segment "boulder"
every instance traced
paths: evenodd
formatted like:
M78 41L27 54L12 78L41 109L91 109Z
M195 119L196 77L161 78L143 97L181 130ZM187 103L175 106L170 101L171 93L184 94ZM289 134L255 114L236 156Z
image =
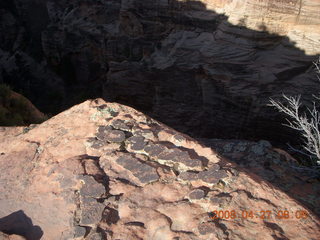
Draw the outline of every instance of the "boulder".
M184 134L178 132L132 108L119 104L106 102L100 99L86 101L67 110L26 132L21 128L1 128L0 137L0 229L2 239L20 239L19 235L26 239L193 239L201 240L214 239L318 239L320 228L319 195L319 180L306 178L303 172L295 170L300 167L291 159L286 160L284 152L274 149L267 141L255 142L215 140L205 139L198 141Z

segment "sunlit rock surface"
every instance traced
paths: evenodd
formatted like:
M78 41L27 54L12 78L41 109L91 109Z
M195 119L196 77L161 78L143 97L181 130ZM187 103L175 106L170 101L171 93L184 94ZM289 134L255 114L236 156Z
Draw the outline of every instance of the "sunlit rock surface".
M204 0L208 9L212 9L219 13L223 13L229 16L229 20L232 24L244 26L256 30L266 30L269 32L287 36L289 37L291 41L296 43L296 46L304 50L308 55L320 53L319 44L320 30L319 26L320 22L320 2L316 0L262 0L264 1L256 0Z
M201 143L129 107L98 99L87 101L64 112L31 129L17 128L0 128L0 239L119 239L166 239L171 240L246 239L297 239L314 240L318 239L320 229L319 210L319 182L312 178L312 174L306 170L300 169L297 163L283 151L275 149L266 141L255 142L212 140ZM236 214L232 219L225 216L234 210ZM214 211L222 211L219 219L215 217Z

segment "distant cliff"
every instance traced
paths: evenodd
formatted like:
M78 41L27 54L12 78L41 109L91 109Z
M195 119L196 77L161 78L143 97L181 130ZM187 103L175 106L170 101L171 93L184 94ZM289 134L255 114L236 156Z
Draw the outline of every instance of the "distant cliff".
M319 46L320 42L320 2L317 0L205 0L201 2L206 3L206 8L221 13L226 14L230 23L237 25L242 25L255 30L265 30L271 33L275 33L289 37L290 41L295 42L295 46L305 51L307 55L319 54L320 50Z
M270 97L276 98L284 92L290 95L301 94L308 97L317 92L318 83L312 67L312 61L316 59L320 49L319 36L320 6L317 0L290 0L283 1L267 0L263 1L253 0L211 0L206 1L148 0L144 1L134 0L104 0L94 1L86 0L36 1L18 0L14 2L7 0L1 2L0 32L5 34L1 34L0 49L0 80L10 85L16 90L21 91L43 112L56 113L88 98L102 97L107 100L124 103L143 111L177 129L197 137L215 138L215 137L267 139L287 142L288 134L281 125L281 116L266 106Z

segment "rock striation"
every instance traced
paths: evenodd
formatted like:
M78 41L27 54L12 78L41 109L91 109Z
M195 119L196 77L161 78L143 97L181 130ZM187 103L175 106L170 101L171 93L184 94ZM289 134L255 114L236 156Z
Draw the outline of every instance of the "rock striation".
M204 0L200 1L154 0L141 1L133 0L65 1L3 0L0 6L1 15L0 20L1 39L0 44L0 82L5 82L22 92L43 112L56 113L88 98L102 97L107 100L130 105L169 125L180 131L198 137L214 138L227 136L231 138L271 139L277 141L287 141L288 132L282 130L279 114L266 106L270 97L277 98L284 92L290 95L302 94L310 101L312 94L317 93L318 81L312 68L312 61L316 60L320 48L319 35L320 6L317 0Z
M1 128L0 135L0 230L0 239L152 239L193 240L222 239L318 239L320 228L319 195L319 182L303 178L303 173L295 171L294 163L288 163L283 160L285 153L275 149L267 142L232 142L209 140L203 144L127 106L96 99L87 101L68 110L27 131L23 128ZM232 219L223 215L233 211L237 213ZM299 196L292 194L293 187L301 190ZM282 214L287 210L290 218ZM286 171L283 176L279 169ZM276 162L280 167L276 169Z
M297 47L304 50L308 55L319 54L319 39L320 33L319 26L320 22L319 18L320 14L319 2L316 0L266 0L262 1L256 0L246 0L242 1L234 0L223 1L219 0L209 0L203 1L206 5L207 9L211 9L219 13L223 13L229 16L229 20L232 24L237 25L245 26L251 29L258 30L262 30L281 35L288 36L292 42L295 42Z

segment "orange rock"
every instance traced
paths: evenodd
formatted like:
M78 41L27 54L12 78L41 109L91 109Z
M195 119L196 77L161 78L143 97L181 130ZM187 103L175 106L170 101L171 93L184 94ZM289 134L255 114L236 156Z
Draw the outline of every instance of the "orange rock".
M24 229L23 236L27 239L181 239L187 240L192 239L206 240L211 239L318 239L320 230L319 211L317 201L319 197L319 182L306 182L301 174L290 170L287 161L279 162L282 157L266 142L238 142L227 145L226 141L215 141L211 148L156 121L129 107L97 99L84 102L48 120L25 133L19 128L2 128L0 138L0 231L18 234ZM13 239L13 235L2 235L0 238ZM295 186L303 186L305 191L295 194L300 189ZM287 176L280 178L281 171Z

